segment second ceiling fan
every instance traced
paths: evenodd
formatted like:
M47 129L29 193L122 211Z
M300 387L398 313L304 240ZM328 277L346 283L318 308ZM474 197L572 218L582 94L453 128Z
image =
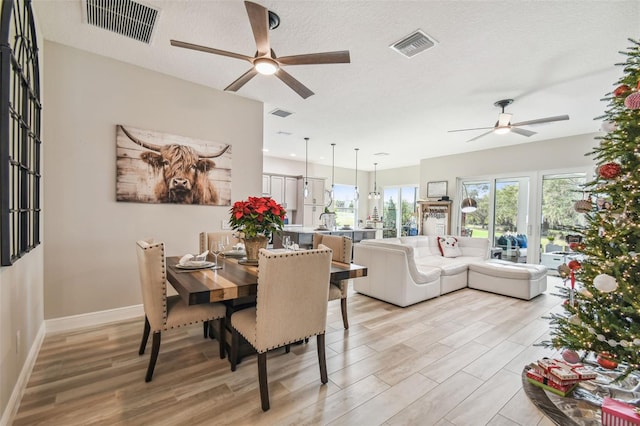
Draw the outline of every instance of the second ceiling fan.
M315 93L281 68L284 66L341 63L350 63L350 56L349 51L339 51L297 55L280 57L276 56L270 45L268 31L277 27L279 23L279 17L262 6L246 0L245 5L258 51L253 57L232 52L175 40L170 40L172 46L185 48L245 60L253 65L250 69L223 90L228 91L237 91L259 73L267 75L274 74L288 86L305 99Z
M501 108L501 112L498 117L498 120L493 127L485 127L451 130L448 132L455 132L477 130L483 130L490 129L489 131L481 134L467 141L468 142L474 141L491 133L502 134L511 132L519 134L523 136L529 137L536 134L536 132L520 128L522 126L534 125L558 121L569 120L569 116L565 115L555 116L519 122L511 123L511 118L513 114L505 113L505 107L513 103L513 99L504 99L494 103L494 106Z

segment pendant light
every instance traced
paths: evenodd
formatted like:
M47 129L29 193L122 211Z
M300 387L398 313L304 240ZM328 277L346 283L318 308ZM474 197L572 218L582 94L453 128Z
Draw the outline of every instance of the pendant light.
M461 211L464 213L471 213L476 211L477 209L477 202L474 198L469 197L466 189L466 186L463 182L462 187L463 185L463 191L466 196L463 200L461 204Z
M308 198L309 193L308 182L308 144L309 138L305 136L305 176L304 189L303 193L305 199Z
M335 143L331 143L332 149L332 172L331 191L330 196L332 201L334 198L334 187L335 167Z
M355 187L354 200L357 201L359 200L359 191L357 182L358 172L358 154L359 148L355 148L356 159L355 166Z
M381 196L379 192L377 192L377 164L379 163L374 163L374 191L369 193L368 198L377 200L381 198Z

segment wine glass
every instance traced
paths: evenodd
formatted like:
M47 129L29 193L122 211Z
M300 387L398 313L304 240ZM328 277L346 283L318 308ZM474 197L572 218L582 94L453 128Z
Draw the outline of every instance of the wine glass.
M221 240L214 240L211 244L211 252L215 258L215 268L219 268L218 261L218 257L220 253L224 251L225 247L224 242Z
M285 250L289 250L291 245L291 241L290 236L283 236L282 239L282 243Z

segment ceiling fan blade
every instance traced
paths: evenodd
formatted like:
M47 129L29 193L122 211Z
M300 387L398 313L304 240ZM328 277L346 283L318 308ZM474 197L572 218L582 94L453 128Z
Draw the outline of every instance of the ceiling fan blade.
M256 43L257 49L257 57L264 56L270 56L270 46L268 33L269 29L269 23L268 10L262 6L253 2L245 1L245 5Z
M175 40L169 40L172 46L190 49L224 56L245 60L252 63L253 58L248 56L235 53L194 44Z
M512 125L510 129L512 131L511 132L519 134L524 136L529 137L536 134L538 133L526 129L522 129L515 127Z
M512 126L517 126L532 125L545 123L558 121L569 120L569 116L567 115L559 115L561 116L556 116L544 118L525 121L516 123L512 123Z
M309 54L305 54L281 57L276 60L283 65L300 65L321 64L344 63L350 63L350 55L349 51L337 51L333 52L328 52Z
M305 99L313 95L314 93L296 79L281 68L274 74L282 81L297 93L304 99Z
M232 91L234 92L238 90L255 76L257 73L256 69L253 67L246 72L223 90L228 91Z
M476 130L482 130L493 129L496 127L483 127L479 128L472 128L462 129L450 130L447 132L458 132Z
M489 130L491 131L486 132L475 137L466 141L467 142L471 142L476 140L489 134L493 132L493 130Z

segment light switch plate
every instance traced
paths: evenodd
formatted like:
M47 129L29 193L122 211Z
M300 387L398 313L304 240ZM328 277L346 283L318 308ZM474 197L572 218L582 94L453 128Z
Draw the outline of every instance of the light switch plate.
M230 224L229 224L228 220L222 220L221 223L221 229L226 230L230 230L231 228Z

